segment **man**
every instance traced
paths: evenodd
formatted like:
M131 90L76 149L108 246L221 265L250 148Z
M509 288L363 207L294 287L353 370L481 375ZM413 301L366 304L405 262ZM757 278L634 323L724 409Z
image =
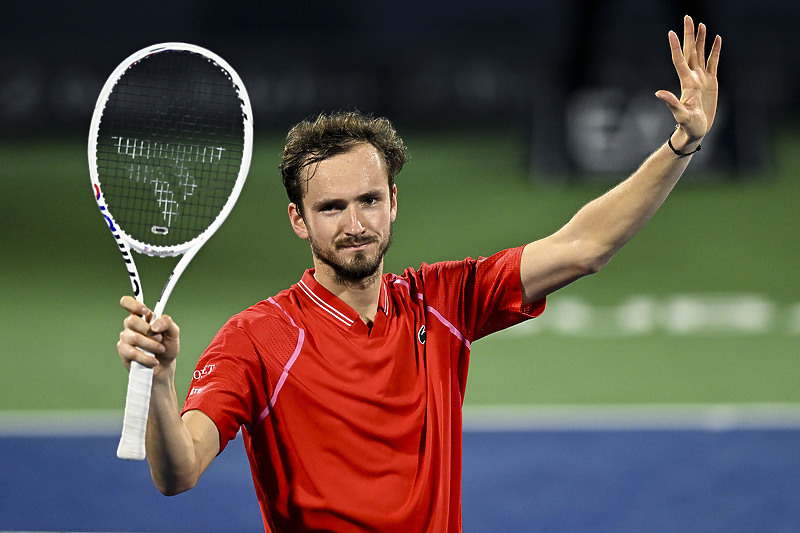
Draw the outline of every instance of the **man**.
M178 407L174 383L175 364L179 349L179 327L166 315L148 325L149 310L129 296L121 300L129 314L117 348L126 367L132 359L155 368L147 433L147 450L154 482L165 495L188 490L241 427L267 531L460 531L461 409L471 341L542 313L547 295L585 275L598 271L651 217L671 191L714 121L717 98L717 68L722 40L716 36L707 62L704 54L706 29L685 18L683 49L675 32L668 33L673 62L681 82L681 100L665 90L655 94L671 109L678 125L667 141L626 181L581 209L563 228L546 238L481 259L439 263L406 270L401 276L383 273L383 258L389 246L398 206L394 178L405 162L405 148L388 122L349 112L298 124L289 134L281 168L289 200L288 216L295 234L311 243L313 265L296 285L236 315L222 328L200 360L182 411ZM153 359L136 350L136 346L157 354Z

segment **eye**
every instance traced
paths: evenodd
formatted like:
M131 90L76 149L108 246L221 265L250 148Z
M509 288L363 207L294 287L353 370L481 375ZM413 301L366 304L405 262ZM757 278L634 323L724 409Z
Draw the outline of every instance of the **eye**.
M326 212L328 213L340 210L343 208L339 203L335 202L329 202L322 204L318 207L319 212Z
M374 206L378 204L381 200L380 196L376 195L368 195L361 198L362 205L367 206Z

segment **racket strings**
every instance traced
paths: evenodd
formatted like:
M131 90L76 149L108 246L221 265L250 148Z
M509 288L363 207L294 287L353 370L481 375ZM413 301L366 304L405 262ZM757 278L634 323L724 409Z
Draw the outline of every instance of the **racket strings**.
M204 56L186 51L169 51L150 55L131 65L118 81L107 102L99 128L97 152L98 173L106 202L117 223L134 239L151 246L172 246L190 241L202 233L220 214L232 193L242 164L244 145L244 120L241 101L230 77L224 69Z

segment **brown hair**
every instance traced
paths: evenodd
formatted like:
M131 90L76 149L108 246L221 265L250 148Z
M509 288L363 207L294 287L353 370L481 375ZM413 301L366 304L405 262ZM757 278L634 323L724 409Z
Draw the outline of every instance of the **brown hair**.
M330 115L320 114L314 121L304 120L292 128L288 133L279 168L289 201L297 205L302 216L303 182L312 178L313 174L304 180L302 176L303 169L336 155L347 152L357 144L366 142L374 146L380 154L388 170L388 185L391 190L394 185L394 179L408 160L404 143L389 120L365 115L358 111L341 111Z

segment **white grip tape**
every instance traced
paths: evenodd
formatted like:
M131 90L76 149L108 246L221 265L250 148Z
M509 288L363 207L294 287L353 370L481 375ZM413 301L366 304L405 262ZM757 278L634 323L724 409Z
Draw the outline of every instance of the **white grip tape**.
M145 439L153 375L153 368L148 367L132 361L129 376L122 432L116 455L122 459L141 460L145 459Z

